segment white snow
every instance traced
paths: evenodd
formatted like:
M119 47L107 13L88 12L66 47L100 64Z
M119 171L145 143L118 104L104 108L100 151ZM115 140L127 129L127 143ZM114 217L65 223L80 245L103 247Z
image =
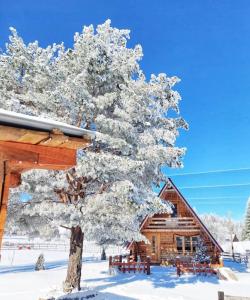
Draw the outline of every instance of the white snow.
M239 242L233 242L234 251L235 253L239 253L243 255L245 255L245 254L247 250L250 251L250 241L241 241ZM225 252L231 252L232 248L231 242L227 242L229 243L225 243L222 247Z
M108 261L103 262L91 257L85 255L83 264L81 285L84 289L80 296L93 295L97 292L99 296L89 299L102 300L130 300L134 299L149 300L217 300L217 292L221 290L230 295L250 297L250 270L246 269L245 265L231 262L227 262L225 265L235 271L238 281L225 281L219 280L214 276L207 276L185 275L177 278L175 268L169 267L152 266L152 275L138 274L137 273L108 275ZM61 289L62 283L66 276L67 260L68 255L67 252L58 252L44 251L46 271L34 271L34 264L40 252L35 250L4 250L2 253L2 260L0 264L0 300L38 300L40 297L48 295L58 297L62 295ZM72 299L77 296L77 293L72 293Z

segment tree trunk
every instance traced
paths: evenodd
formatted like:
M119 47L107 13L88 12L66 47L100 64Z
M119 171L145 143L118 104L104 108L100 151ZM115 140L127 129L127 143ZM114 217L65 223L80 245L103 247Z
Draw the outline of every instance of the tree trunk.
M64 291L66 292L70 292L74 289L77 288L78 290L82 289L80 287L81 274L82 262L83 240L84 235L82 231L80 226L76 226L71 228L70 249L69 259L66 279L64 283Z

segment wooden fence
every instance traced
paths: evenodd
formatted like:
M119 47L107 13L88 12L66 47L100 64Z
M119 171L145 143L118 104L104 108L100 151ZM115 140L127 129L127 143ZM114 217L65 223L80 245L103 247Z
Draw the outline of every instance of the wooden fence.
M60 242L57 243L53 242L30 242L4 241L2 245L1 250L7 250L5 251L14 250L25 250L29 251L30 250L49 251L68 252L69 250L69 242L64 243ZM102 247L94 243L90 242L84 242L83 249L83 253L88 253L88 254L100 256L102 251ZM108 255L123 254L127 252L127 250L120 246L109 246L106 250L106 254Z
M218 293L218 300L250 300L250 298L248 297L233 296L225 295L224 292L220 291Z
M3 250L32 250L30 249L37 250L58 251L68 251L69 247L68 245L61 243L3 243L2 247L0 248Z
M223 252L222 255L223 259L230 259L240 263L243 262L247 263L250 259L250 254L247 250L246 253L247 254L235 253L233 254L229 252Z
M209 274L213 275L217 274L216 270L213 269L210 264L206 264L187 262L177 261L176 263L176 267L177 275L180 276L184 273L191 273L199 275L209 275Z
M148 275L152 274L151 273L150 268L150 259L151 258L147 257L146 261L142 261L134 262L136 261L131 261L129 257L126 258L127 261L125 262L124 263L123 258L120 254L120 256L113 256L115 257L110 256L109 259L109 269L112 270L113 268L117 268L120 272L124 273L128 272L128 273L132 272L137 273L135 272L144 273Z

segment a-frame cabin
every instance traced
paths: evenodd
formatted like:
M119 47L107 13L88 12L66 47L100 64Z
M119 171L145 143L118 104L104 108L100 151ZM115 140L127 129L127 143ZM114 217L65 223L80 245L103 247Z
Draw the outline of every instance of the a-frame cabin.
M219 255L223 250L186 200L174 184L170 178L160 192L159 197L164 200L170 201L173 205L172 214L157 214L152 217L148 217L143 221L140 229L142 234L148 239L149 243L141 242L131 242L129 246L130 252L136 256L139 255L143 261L148 255L151 259L152 263L160 263L163 261L170 260L177 256L193 256L196 251L196 245L198 237L201 237L207 248L208 253L211 257L218 258Z

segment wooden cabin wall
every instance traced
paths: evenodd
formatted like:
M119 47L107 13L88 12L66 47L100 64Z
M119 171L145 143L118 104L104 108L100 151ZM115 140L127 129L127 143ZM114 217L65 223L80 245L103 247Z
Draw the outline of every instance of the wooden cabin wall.
M162 261L177 255L195 255L191 252L185 253L178 253L177 249L176 240L176 236L183 236L187 237L198 236L198 234L194 235L193 233L188 232L181 232L175 231L177 232L172 232L148 233L144 233L145 237L148 239L149 243L141 242L134 243L133 248L132 254L139 255L142 260L145 260L147 256L150 256L152 263L159 263ZM208 239L206 235L204 237L201 231L200 234L203 238L205 244L207 248L207 251L210 256L214 255L216 250L212 242ZM155 235L156 239L155 251L153 251L152 238Z

